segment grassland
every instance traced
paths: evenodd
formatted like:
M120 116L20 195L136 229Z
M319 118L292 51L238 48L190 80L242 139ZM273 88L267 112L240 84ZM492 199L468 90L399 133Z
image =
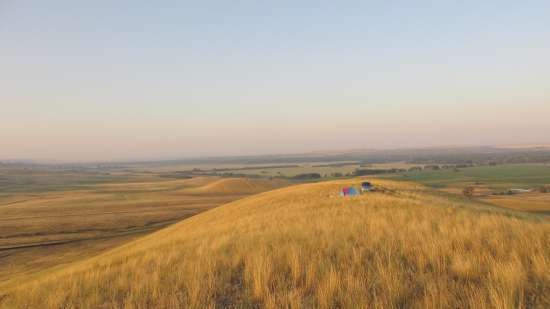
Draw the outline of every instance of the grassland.
M507 164L493 166L480 166L456 169L424 170L387 175L383 177L393 179L418 182L439 190L460 195L465 187L474 187L474 199L501 207L541 214L550 214L550 193L537 193L538 186L550 186L550 164ZM513 188L522 189L532 189L534 192L518 194L503 194Z
M187 171L198 170L194 173L198 175L202 173L209 175L225 175L229 174L246 176L263 177L265 178L270 177L291 178L301 174L306 174L315 173L319 174L324 178L333 178L334 174L338 174L349 177L358 169L407 169L413 166L423 166L423 164L412 164L404 162L378 163L367 164L363 163L346 161L324 162L313 162L304 162L296 163L259 165L255 164L244 164L238 165L232 164L210 165L201 164L193 165L181 165L157 167L153 168L155 172L163 172L168 173L176 171Z
M435 170L428 168L403 172L383 174L378 176L397 180L414 181L450 193L461 195L465 187L475 187L474 196L477 200L497 206L507 208L542 214L550 214L550 194L541 194L534 192L527 194L520 194L501 196L496 194L506 193L511 188L536 189L540 186L550 186L550 164L517 164L483 165L456 169L449 165L445 168ZM398 162L371 164L352 162L313 163L296 164L291 166L272 165L263 167L257 166L235 166L223 168L211 168L210 171L259 177L291 177L312 173L320 174L325 180L345 177L349 177L357 170L383 170L400 169L407 170L412 167L421 168L426 164L414 164L403 162Z
M418 182L436 188L453 187L478 183L486 184L490 188L496 190L505 190L511 188L527 188L539 186L545 184L550 184L550 164L507 164L503 165L467 167L469 168L432 170L414 171L387 176L393 179L405 178L408 181Z
M492 195L481 198L481 200L492 204L511 209L543 214L550 215L550 193L529 192L531 193L526 193L511 195Z
M286 185L284 181L233 179L223 179L216 177L200 177L189 179L173 180L147 175L126 173L105 177L87 173L67 171L13 171L3 174L7 180L2 189L3 197L0 201L0 282L26 280L26 276L89 257L155 231L198 213L246 196Z
M374 180L375 185L386 190L349 198L340 198L337 193L342 186L359 183L359 179L294 186L245 198L205 212L93 258L40 274L34 281L3 284L0 308L259 308L550 308L550 223L547 218L506 211L465 199L453 198L415 183Z
M309 164L301 164L294 167L273 167L268 169L266 168L242 169L236 169L225 171L228 173L262 176L267 177L293 177L301 174L314 173L318 173L323 176L329 176L335 173L350 174L354 172L360 165L355 163L341 164L336 165L311 163Z

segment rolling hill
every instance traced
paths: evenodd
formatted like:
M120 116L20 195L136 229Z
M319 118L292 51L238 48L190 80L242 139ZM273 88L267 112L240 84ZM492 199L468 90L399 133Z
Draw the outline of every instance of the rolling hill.
M71 182L63 183L50 174L56 184L56 190L44 192L36 191L26 188L27 192L13 192L4 199L0 198L0 285L15 281L26 280L26 276L60 265L64 265L100 254L130 241L154 232L194 215L252 194L290 185L286 181L278 179L248 179L208 177L200 177L172 180L161 177L154 179L151 174L149 182L139 178L130 177L124 182L87 184L76 191Z
M181 190L182 193L194 195L228 195L251 194L258 193L288 185L288 182L281 180L253 179L245 178L223 178L213 182L209 183L205 185L191 188L186 188Z
M550 308L550 222L544 217L501 210L434 191L418 184L385 180L374 181L375 185L385 190L354 197L341 198L337 193L342 186L359 183L359 179L292 186L251 196L205 212L93 258L40 274L26 283L0 287L0 308L316 308L441 308ZM243 188L242 183L221 180L196 190L219 191Z

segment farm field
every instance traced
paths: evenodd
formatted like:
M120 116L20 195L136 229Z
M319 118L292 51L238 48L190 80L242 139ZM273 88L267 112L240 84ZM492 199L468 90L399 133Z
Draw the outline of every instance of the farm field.
M424 166L421 164L412 164L403 162L381 163L375 163L369 164L353 162L311 162L307 163L280 165L256 166L252 165L229 168L211 167L205 171L253 176L266 177L287 177L291 178L303 174L318 173L324 178L330 178L337 174L341 175L338 177L347 176L351 176L358 169L407 169L414 166Z
M293 177L301 174L316 173L320 174L321 176L330 177L333 173L349 174L356 170L361 165L352 163L352 164L333 165L321 164L318 165L313 163L314 164L301 164L294 167L279 167L252 169L237 169L225 171L228 173L235 173L249 175L254 175L268 177Z
M480 183L485 185L494 190L506 190L510 188L530 188L546 184L550 184L550 164L504 164L506 165L482 166L459 168L457 172L452 168L437 170L433 170L413 171L386 176L395 180L401 178L410 181L418 182L435 188L454 187L459 187L470 184Z
M216 177L200 177L189 179L173 180L146 175L127 175L106 179L88 178L86 174L78 173L55 173L40 171L41 175L34 179L34 183L18 184L13 191L5 183L2 191L4 196L0 199L0 282L13 281L25 276L97 254L206 210L246 196L287 185L286 181L276 180L223 179ZM16 177L15 171L8 177Z
M550 214L550 193L539 193L538 188L542 186L550 186L550 164L509 164L507 165L484 166L461 168L456 172L453 168L437 170L427 170L385 175L380 177L398 180L413 181L447 192L455 194L462 194L464 187L474 187L473 197L481 201L502 207L543 214ZM531 193L505 194L511 189L532 189Z
M548 308L550 304L550 221L546 218L502 209L462 198L452 198L422 185L403 181L373 180L374 185L383 190L354 197L340 198L337 193L343 186L356 185L363 179L351 179L293 186L244 198L191 217L164 229L92 258L80 261L37 275L35 281L8 282L2 286L1 308L209 308L223 307L246 308L355 308L359 307L390 308L402 307L411 308Z
M526 193L511 195L485 196L480 200L496 205L503 207L512 209L525 211L530 212L550 215L550 193L543 193L533 192L531 193Z

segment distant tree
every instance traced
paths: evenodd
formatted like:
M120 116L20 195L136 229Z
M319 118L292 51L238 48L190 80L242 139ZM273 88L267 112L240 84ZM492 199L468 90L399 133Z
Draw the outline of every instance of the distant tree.
M291 178L291 179L302 180L313 179L317 179L321 178L321 175L318 173L306 173L304 174L299 174L292 177Z
M475 189L476 188L472 186L468 186L464 188L462 192L464 196L469 197L467 198L472 198L474 194Z
M354 176L358 176L373 175L391 173L403 172L406 170L402 169L398 169L392 168L394 169L356 169L353 174Z
M438 165L427 165L426 164L425 169L440 170L440 166Z
M331 174L333 175L331 176L336 177L343 177L343 174L339 172L336 172Z

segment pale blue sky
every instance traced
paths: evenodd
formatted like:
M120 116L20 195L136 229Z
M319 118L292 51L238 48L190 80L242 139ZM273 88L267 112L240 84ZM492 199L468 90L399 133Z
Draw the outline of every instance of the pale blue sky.
M91 160L170 158L194 156L298 152L323 149L372 148L550 142L550 1L299 1L151 1L28 1L0 0L0 158Z

